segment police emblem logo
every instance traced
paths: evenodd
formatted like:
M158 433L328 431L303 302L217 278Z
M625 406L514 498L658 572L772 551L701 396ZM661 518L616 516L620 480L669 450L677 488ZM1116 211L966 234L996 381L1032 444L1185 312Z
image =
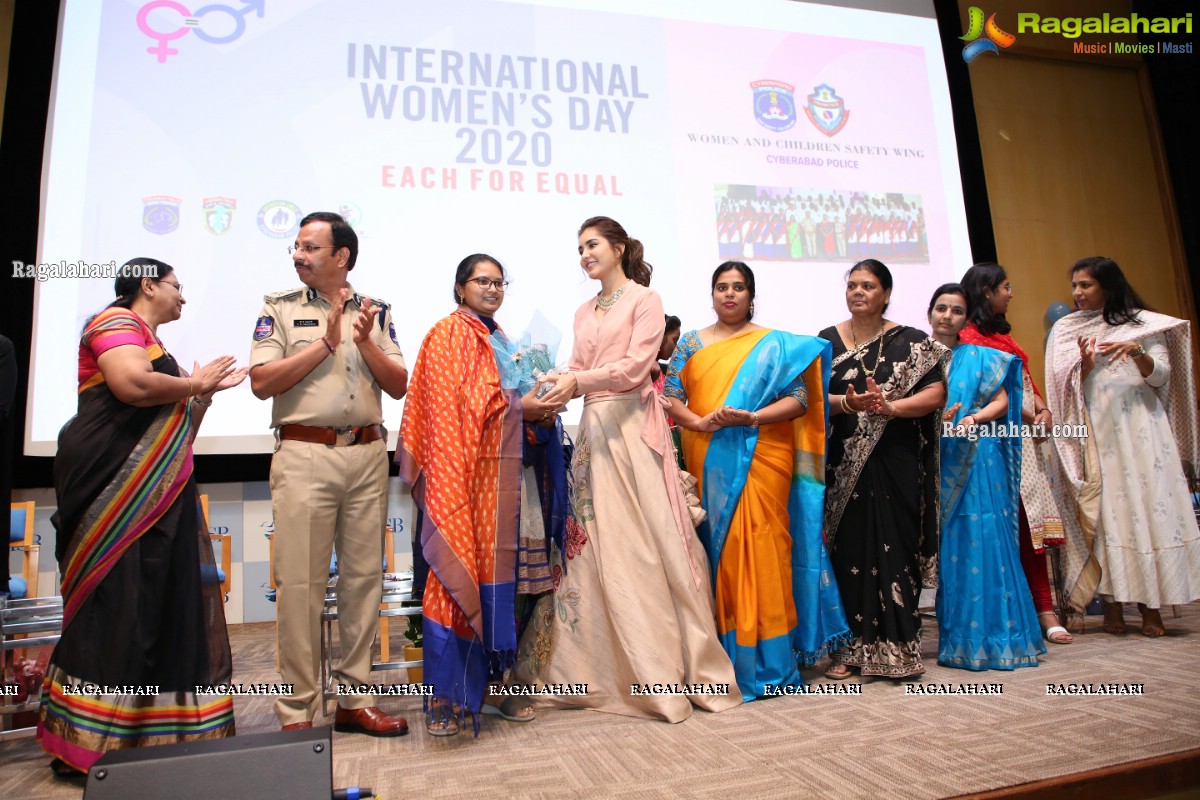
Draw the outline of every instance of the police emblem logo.
M220 236L228 232L231 226L234 212L237 204L235 199L220 197L204 198L202 205L206 230L211 234Z
M272 317L268 316L263 316L258 319L253 336L254 341L261 341L269 337L273 332L274 321Z
M293 238L298 231L298 224L302 216L299 207L289 201L275 200L264 204L259 210L257 216L257 223L260 231L271 238L280 239L286 239Z
M826 135L832 137L842 130L848 120L850 112L845 109L844 99L837 96L835 89L825 83L815 87L813 93L807 97L808 103L805 109L806 115L815 127Z
M755 117L759 124L775 132L786 131L795 125L797 115L794 96L794 87L781 81L769 80L760 80L750 83L753 93L753 101Z
M389 323L388 327L389 329L390 338L392 339L393 343L399 346L398 342L395 328L394 323Z
M143 226L147 231L159 235L171 233L179 227L181 198L166 196L152 196L143 198Z

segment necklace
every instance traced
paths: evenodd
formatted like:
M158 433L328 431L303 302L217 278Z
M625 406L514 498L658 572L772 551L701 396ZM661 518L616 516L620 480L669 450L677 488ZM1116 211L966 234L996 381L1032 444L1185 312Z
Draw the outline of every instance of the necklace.
M597 294L597 301L596 305L599 310L606 311L612 307L620 298L630 282L628 280L622 287L606 298L602 293L602 291Z
M872 368L868 369L865 364L862 350L859 349L859 345L852 321L850 326L856 357L865 374L869 377L873 377L881 362L882 358L882 349L884 328L882 326L878 338L879 342L875 364Z

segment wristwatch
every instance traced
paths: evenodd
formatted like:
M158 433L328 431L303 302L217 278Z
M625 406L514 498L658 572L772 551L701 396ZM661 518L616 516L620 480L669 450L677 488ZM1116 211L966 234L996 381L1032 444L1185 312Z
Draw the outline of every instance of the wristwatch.
M1145 355L1146 351L1143 346L1139 345L1131 354L1132 357L1135 358Z

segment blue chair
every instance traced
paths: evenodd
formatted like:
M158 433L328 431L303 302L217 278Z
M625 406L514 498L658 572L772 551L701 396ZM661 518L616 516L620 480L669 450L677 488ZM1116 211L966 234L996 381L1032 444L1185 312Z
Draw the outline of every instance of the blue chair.
M10 596L14 599L37 596L38 586L38 565L40 546L34 539L34 517L35 503L31 501L11 503L10 518L11 525L9 550L18 550L23 552L23 560L21 576L10 576L9 589Z

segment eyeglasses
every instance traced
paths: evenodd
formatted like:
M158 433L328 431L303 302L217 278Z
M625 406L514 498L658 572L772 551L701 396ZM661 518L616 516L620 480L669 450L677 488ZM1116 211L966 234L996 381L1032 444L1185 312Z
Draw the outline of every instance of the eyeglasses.
M159 281L160 284L164 284L172 286L176 289L179 294L182 294L182 284L175 282L168 281L164 279Z
M482 290L486 291L490 286L500 291L505 291L510 284L510 281L503 279L491 279L484 277L470 278L468 282L476 284Z
M338 249L336 245L326 246L318 246L310 244L289 246L287 249L289 255L293 255L297 252L302 252L309 255L321 249L328 249L326 248Z

